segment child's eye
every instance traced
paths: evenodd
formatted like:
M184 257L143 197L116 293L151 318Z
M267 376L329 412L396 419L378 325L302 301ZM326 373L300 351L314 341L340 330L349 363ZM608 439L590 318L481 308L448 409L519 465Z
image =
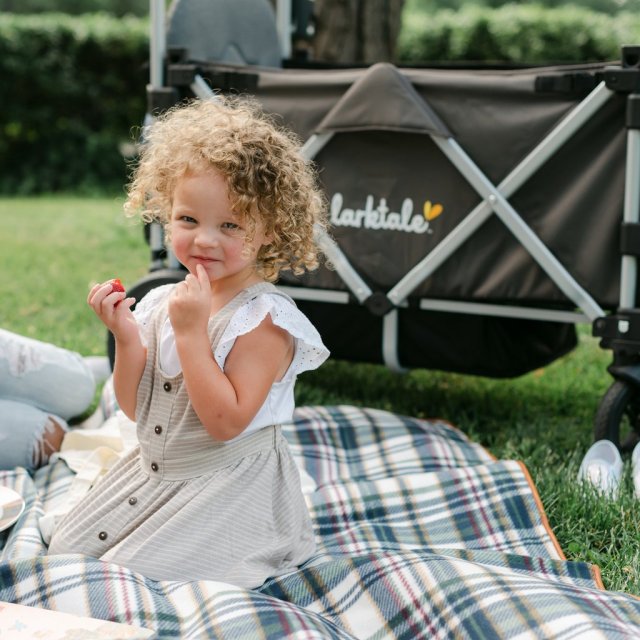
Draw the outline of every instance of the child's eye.
M196 221L193 217L185 215L183 215L179 217L179 219L180 221L190 223L195 223Z
M237 224L232 222L224 222L221 226L222 229L229 231L240 231L241 227Z

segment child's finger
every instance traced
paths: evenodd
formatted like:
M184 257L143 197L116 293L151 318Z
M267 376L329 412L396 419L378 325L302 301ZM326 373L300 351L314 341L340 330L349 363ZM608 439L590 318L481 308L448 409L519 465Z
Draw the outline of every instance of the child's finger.
M112 290L110 283L100 283L93 286L91 290L87 299L88 305L95 306L100 304Z
M203 265L197 263L196 269L196 273L201 286L205 287L209 285L209 279L206 270Z
M88 304L92 304L92 300L96 293L103 285L103 283L97 283L92 286L87 297L87 300Z
M132 297L123 297L122 299L117 301L114 305L114 309L117 307L118 312L121 308L129 309L136 303L136 298Z
M198 281L197 277L190 273L185 277L185 279L182 284L186 286L185 287L188 291L192 291L194 286L197 286L198 282Z
M103 300L103 303L106 303L112 306L113 308L118 307L121 302L126 298L126 293L122 291L112 291L107 294Z

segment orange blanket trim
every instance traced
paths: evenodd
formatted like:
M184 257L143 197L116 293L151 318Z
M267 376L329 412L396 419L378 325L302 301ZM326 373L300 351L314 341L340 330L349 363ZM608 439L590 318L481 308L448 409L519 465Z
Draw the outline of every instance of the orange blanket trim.
M537 489L527 468L523 461L517 461L524 473L533 495L535 501L539 510L543 525L562 560L567 560L565 555L550 525L542 502ZM593 579L599 589L606 590L602 580L600 568L597 565L589 564L589 569Z

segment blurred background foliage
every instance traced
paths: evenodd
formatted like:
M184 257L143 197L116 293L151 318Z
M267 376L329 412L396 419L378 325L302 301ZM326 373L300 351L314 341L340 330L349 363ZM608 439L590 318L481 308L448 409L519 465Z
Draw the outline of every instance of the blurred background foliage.
M121 192L126 176L123 145L132 139L131 128L142 123L145 110L145 91L148 75L145 67L148 55L148 25L145 19L127 16L119 18L104 13L79 16L52 13L30 14L0 13L0 152L0 193L11 195L51 192L104 193Z
M0 195L23 195L57 192L85 194L121 194L127 175L127 163L145 115L149 41L148 0L0 0ZM640 42L640 0L582 0L578 3L544 0L535 3L492 0L405 0L394 63L413 65L484 63L507 65L574 63L618 60L621 45Z
M0 0L0 11L22 14L29 14L47 12L58 12L73 15L102 12L106 12L118 17L130 15L141 17L147 16L149 12L149 0Z
M458 9L443 9L433 12L422 6L430 0L411 0L405 11L405 18L399 39L397 57L401 62L418 63L426 61L479 62L529 65L614 61L619 59L621 45L640 43L640 13L621 12L605 13L573 4L559 4L551 7L527 3L510 3L494 8L489 8L478 3L466 3Z
M516 5L536 5L548 8L575 6L611 15L625 11L633 12L640 10L640 0L576 0L567 2L566 0L538 0L534 3L524 0L406 0L406 7L409 11L418 10L432 13L443 9L458 10L471 5L490 8L497 8L507 4Z
M119 17L126 15L147 16L149 12L149 0L0 0L0 12L7 12L25 14L48 12L57 12L75 15L99 12L106 12ZM417 10L432 13L442 10L458 10L471 5L490 8L497 8L506 4L521 5L533 4L526 0L405 0L405 7L410 13ZM624 11L637 12L640 8L640 0L576 0L569 2L562 0L538 0L534 4L549 8L575 6L611 15Z

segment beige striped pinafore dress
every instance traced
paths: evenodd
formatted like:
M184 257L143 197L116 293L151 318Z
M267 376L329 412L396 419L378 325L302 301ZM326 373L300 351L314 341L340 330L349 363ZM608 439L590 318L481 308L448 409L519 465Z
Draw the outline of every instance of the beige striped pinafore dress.
M309 558L315 547L310 519L300 487L299 473L279 426L270 426L227 442L216 442L205 430L191 407L181 373L172 377L165 376L158 365L158 339L167 315L166 298L152 318L149 336L147 361L138 392L136 416L139 445L121 458L105 476L62 521L52 536L48 554L79 553L119 564L155 580L217 580L248 588L258 587L268 577L289 572ZM243 303L261 291L278 291L271 284L260 283L242 291L209 321L209 331L213 350L231 317Z

